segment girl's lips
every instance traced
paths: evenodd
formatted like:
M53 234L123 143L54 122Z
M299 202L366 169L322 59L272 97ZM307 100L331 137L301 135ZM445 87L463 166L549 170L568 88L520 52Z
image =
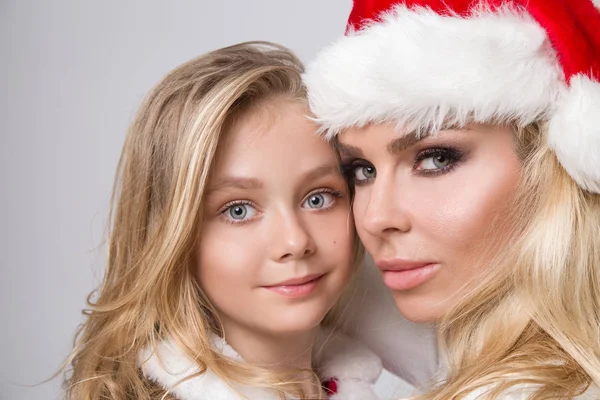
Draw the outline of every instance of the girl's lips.
M292 298L296 298L308 296L315 290L324 274L318 274L316 275L310 275L305 277L288 280L271 286L264 286L264 288L286 297Z

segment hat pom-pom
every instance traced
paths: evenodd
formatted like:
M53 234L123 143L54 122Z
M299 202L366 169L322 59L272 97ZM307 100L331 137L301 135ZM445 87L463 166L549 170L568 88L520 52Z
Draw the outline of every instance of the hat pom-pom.
M550 121L548 136L548 144L556 153L561 164L573 179L582 187L591 192L600 193L600 83L583 74L579 74L570 78L570 86L559 101L558 108Z

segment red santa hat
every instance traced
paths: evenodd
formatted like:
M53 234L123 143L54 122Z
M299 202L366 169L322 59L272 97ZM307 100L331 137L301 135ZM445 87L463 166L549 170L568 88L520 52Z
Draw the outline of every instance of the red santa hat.
M393 122L408 130L435 131L447 125L460 125L471 122L512 121L522 126L538 120L548 121L549 130L547 139L564 168L581 187L600 194L600 23L599 0L495 0L479 1L457 0L355 0L345 35L320 53L308 67L304 77L312 110L330 139L344 128L376 122Z

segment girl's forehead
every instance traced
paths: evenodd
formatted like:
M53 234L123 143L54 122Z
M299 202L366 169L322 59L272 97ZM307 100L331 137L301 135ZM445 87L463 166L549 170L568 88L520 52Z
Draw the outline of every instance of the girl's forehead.
M283 151L290 149L295 153L303 151L314 153L316 148L328 148L333 147L317 134L318 126L308 117L306 105L296 101L288 100L280 103L269 102L248 110L245 114L238 117L230 126L225 133L220 153L224 154L237 152L239 156L254 156L253 151L258 151L260 157L266 157L269 151L277 149Z
M272 102L248 111L246 115L237 119L228 132L220 147L212 175L214 184L220 180L235 178L244 178L267 181L277 179L290 183L309 171L330 168L337 168L338 160L332 144L326 141L317 134L317 125L307 117L305 104L299 102L287 101L280 104Z

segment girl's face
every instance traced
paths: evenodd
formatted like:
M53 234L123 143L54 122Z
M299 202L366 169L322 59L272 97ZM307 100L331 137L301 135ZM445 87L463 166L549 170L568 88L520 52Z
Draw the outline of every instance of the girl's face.
M516 154L511 128L483 125L472 125L462 130L448 130L419 140L415 134L400 133L389 125L373 125L362 128L348 129L339 136L339 147L345 171L355 186L356 191L353 210L359 236L381 271L386 285L392 290L399 310L412 321L436 321L457 301L462 287L486 273L486 266L497 253L512 229L507 213L520 177L521 162Z
M251 110L232 126L217 158L206 195L201 240L197 256L196 276L200 285L217 309L225 330L229 335L232 331L275 335L303 333L317 326L340 296L352 275L353 239L354 228L350 210L347 184L341 172L334 149L315 134L315 126L307 119L308 109L299 102L281 100L269 102Z

